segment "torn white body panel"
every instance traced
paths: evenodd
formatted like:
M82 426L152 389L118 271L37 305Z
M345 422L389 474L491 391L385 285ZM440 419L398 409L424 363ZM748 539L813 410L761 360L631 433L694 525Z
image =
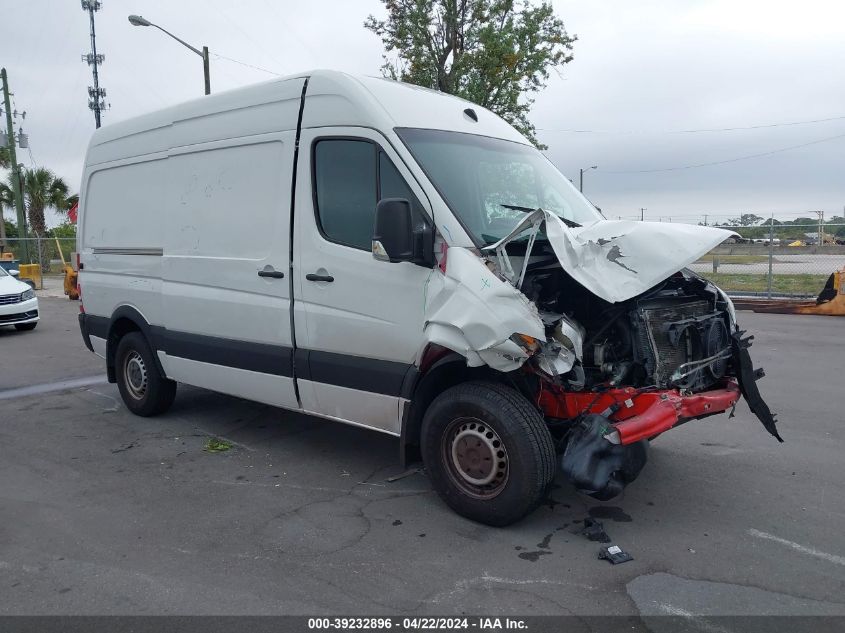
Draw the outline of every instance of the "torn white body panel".
M453 247L448 250L446 270L443 274L438 267L434 269L427 284L425 299L425 324L426 344L433 343L449 348L465 356L469 366L487 365L501 371L510 371L519 368L530 355L510 338L515 334L524 334L541 341L546 340L544 327L535 307L523 294L489 270L482 259L465 248Z
M583 286L601 298L612 303L624 301L642 293L695 261L734 233L721 229L683 224L604 220L585 227L569 228L561 218L552 213L538 209L521 220L510 234L498 242L484 249L496 252L501 260L505 244L537 222L537 217L545 217L547 237L564 270Z

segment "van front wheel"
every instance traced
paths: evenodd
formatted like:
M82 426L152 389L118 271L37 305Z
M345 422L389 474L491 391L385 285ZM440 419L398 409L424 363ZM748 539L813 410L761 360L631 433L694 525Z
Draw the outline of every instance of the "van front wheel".
M443 500L458 514L487 525L504 526L516 522L534 510L544 498L555 475L555 450L551 435L540 413L521 394L507 386L486 382L471 382L458 385L442 393L431 403L424 416L422 432L422 452L427 471L434 487Z
M171 405L175 397L177 383L161 375L154 361L153 354L141 332L131 332L120 339L116 352L116 375L118 387L124 404L134 414L145 417L151 417L165 412Z

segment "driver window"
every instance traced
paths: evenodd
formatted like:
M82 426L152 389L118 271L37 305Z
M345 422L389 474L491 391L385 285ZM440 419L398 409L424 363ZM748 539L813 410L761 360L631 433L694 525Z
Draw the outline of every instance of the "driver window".
M374 142L363 139L321 139L314 146L314 177L315 209L319 226L324 237L330 241L366 251L371 251L376 203L383 198L403 198L409 200L415 208L420 209L420 204L390 159Z

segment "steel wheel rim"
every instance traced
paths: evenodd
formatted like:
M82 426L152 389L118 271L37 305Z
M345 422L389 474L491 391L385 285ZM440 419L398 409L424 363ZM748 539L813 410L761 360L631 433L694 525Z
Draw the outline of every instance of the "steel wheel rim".
M128 391L133 398L137 400L141 400L147 392L148 380L147 369L141 355L135 350L131 350L127 355L124 364L124 381Z
M507 451L503 442L497 432L485 422L473 417L460 417L451 422L443 435L441 456L451 481L465 494L478 499L490 499L501 493L507 483L509 470Z

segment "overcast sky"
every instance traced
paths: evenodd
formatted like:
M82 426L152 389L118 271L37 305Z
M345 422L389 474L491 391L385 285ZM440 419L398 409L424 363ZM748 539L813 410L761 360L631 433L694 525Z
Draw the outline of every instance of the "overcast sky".
M546 90L538 95L532 116L552 161L577 184L579 167L599 166L585 175L585 193L610 217L636 217L643 206L647 217L718 221L746 212L792 218L819 209L842 216L845 190L845 3L828 0L673 0L554 0L553 5L570 33L578 35L573 61L552 77ZM379 0L106 0L96 17L98 50L106 56L100 79L112 108L104 116L104 125L203 94L201 59L157 30L130 26L126 15L139 13L198 47L206 44L212 52L212 92L318 67L377 75L382 53L380 40L361 26L368 14L383 15ZM92 74L80 55L89 51L88 15L77 0L29 0L3 4L6 29L0 42L0 62L6 66L18 110L27 110L24 131L29 134L32 154L20 150L19 161L51 168L78 189L85 149L95 123L86 101ZM823 119L830 121L728 131L689 131L801 122ZM734 161L686 169L677 168L723 161ZM746 160L732 160L770 152L776 153Z

